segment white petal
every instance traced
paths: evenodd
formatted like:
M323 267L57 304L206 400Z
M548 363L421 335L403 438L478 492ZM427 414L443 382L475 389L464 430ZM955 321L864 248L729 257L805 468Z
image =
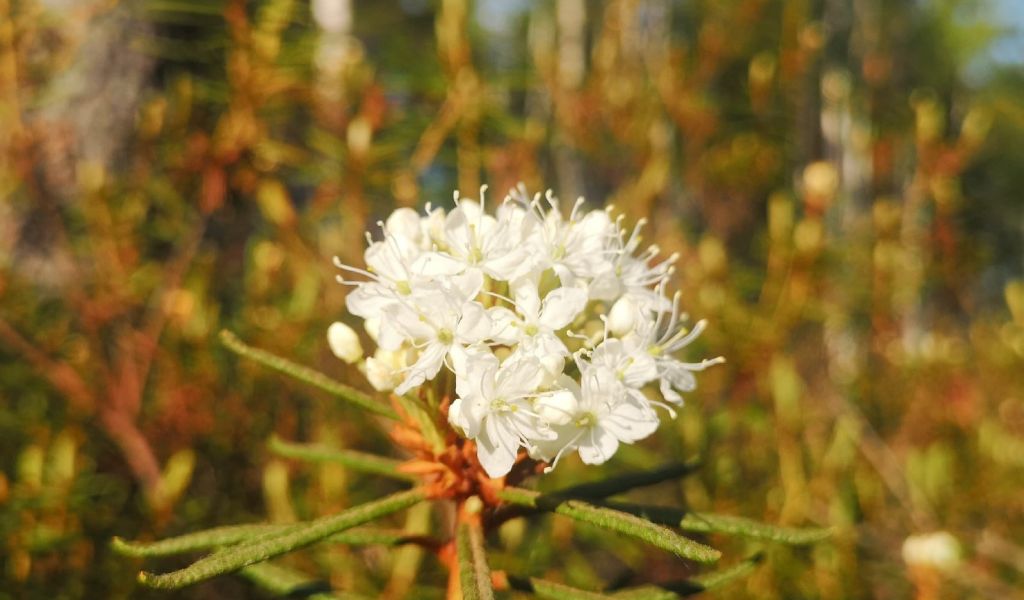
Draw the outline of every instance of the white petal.
M654 359L649 354L642 352L638 352L631 355L629 365L626 369L623 375L623 383L630 387L637 388L641 387L658 378L658 374L657 365Z
M389 240L371 243L363 255L369 270L389 280L398 281L408 281L410 274L408 266L419 253L419 249L411 245L408 241L392 236Z
M455 333L456 339L463 344L472 344L480 341L488 337L491 332L492 324L487 311L480 303L474 302L468 302L462 306L462 315L458 323Z
M512 344L517 342L522 335L522 329L518 327L519 319L512 311L504 307L493 307L488 310L492 325L488 338L499 344Z
M581 458L584 463L594 465L603 463L610 459L618 449L619 443L615 436L600 426L594 426L590 432L582 436L578 451Z
M467 437L471 438L477 436L477 431L474 431L470 422L465 413L466 402L461 398L456 398L449 407L448 416L449 423L455 427L462 430Z
M566 327L586 306L588 299L586 290L573 287L561 287L549 293L545 298L539 320L540 325L548 329L556 331Z
M409 269L415 275L428 278L453 276L465 271L465 264L446 255L436 252L426 252L416 258Z
M614 269L608 269L592 279L588 287L588 292L591 299L605 301L610 301L621 295L622 289L622 285L619 277L616 276Z
M518 447L518 440L508 435L493 418L488 418L480 437L476 438L478 454L478 458L488 475L493 478L502 477L510 471L515 462Z
M541 303L536 282L526 278L522 278L511 284L517 311L522 315L524 321L528 323L534 323L539 319L541 307Z
M440 343L429 343L422 351L415 364L410 367L405 380L395 389L395 393L401 395L435 377L439 371L448 348Z
M433 327L422 319L419 313L403 304L392 304L384 309L382 316L381 334L381 345L385 346L384 337L390 337L392 331L400 333L407 339L421 341L435 338L437 334Z
M394 292L381 284L373 283L364 283L346 295L346 306L349 313L367 319L378 315L387 307L395 303Z
M386 221L385 226L387 232L397 237L403 238L408 241L418 246L422 235L422 231L420 225L420 216L416 211L410 208L405 207L394 210Z
M483 285L483 274L477 269L469 269L462 273L451 277L447 279L450 288L456 295L460 302L471 300L477 296Z
M629 443L635 442L650 436L658 427L660 422L655 413L637 406L631 402L626 402L614 408L612 414L608 415L601 420L601 426L621 441Z
M516 397L528 395L536 390L544 376L541 364L533 357L510 357L502 365L496 377L497 394L505 396Z

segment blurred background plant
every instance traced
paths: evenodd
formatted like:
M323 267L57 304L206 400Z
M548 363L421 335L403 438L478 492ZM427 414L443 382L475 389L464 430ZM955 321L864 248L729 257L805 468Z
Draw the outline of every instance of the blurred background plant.
M0 531L1 597L169 597L135 588L135 566L110 555L106 544L113 534L143 539L269 516L282 522L329 512L382 493L340 465L300 466L266 454L268 436L379 451L388 445L359 415L304 387L228 356L215 341L224 326L253 343L362 386L361 375L330 357L325 328L343 312L345 290L333 282L332 254L357 264L365 230L394 206L450 203L451 189L503 191L519 181L649 218L648 239L681 256L678 278L689 313L712 322L702 344L730 361L708 375L673 426L615 458L606 472L700 454L706 466L680 484L635 493L635 500L664 500L786 524L816 523L836 527L836 538L807 550L770 547L754 575L717 593L735 598L1013 597L1024 584L1024 209L1024 77L1020 14L1011 0L817 2L620 0L602 2L266 0L0 0ZM513 521L502 530L496 567L555 577L582 588L679 576L679 562L585 531L583 546L570 545L570 523L553 519L554 536ZM394 553L326 546L309 564L338 589L364 591L385 584L389 597L414 596L417 571L440 569L412 547ZM179 597L260 597L243 581L223 577ZM567 461L543 486L562 487L601 473ZM921 536L948 531L956 551L919 551ZM406 527L421 528L430 515L412 512ZM742 555L743 542L716 541Z

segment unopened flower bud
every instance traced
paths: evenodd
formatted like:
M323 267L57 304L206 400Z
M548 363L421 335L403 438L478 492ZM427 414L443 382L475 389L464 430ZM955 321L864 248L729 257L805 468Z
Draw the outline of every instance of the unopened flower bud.
M958 541L951 533L944 531L939 531L934 533L914 535L905 539L902 548L902 555L905 562L911 567L925 567L943 571L952 569L960 563L961 549Z
M353 329L341 322L333 322L328 329L328 341L331 351L339 358L349 364L356 362L363 356L363 350L357 334Z
M571 391L566 390L562 390L557 392L543 396L538 401L536 407L538 415L549 424L554 425L564 425L570 422L577 409L578 403L576 397Z
M608 324L610 332L616 336L623 336L632 331L636 323L638 313L638 309L635 302L627 296L623 296L614 303L608 315Z

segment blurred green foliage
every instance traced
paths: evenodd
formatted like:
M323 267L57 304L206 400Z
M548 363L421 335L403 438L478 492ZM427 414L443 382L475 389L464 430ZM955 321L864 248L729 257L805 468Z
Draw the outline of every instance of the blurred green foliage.
M344 288L333 283L332 254L358 264L365 230L395 205L445 204L456 187L470 194L486 181L497 195L518 181L650 219L647 239L680 256L678 279L688 311L711 322L702 345L730 362L709 372L675 423L598 470L566 462L541 484L545 489L699 453L706 462L698 476L631 496L788 524L816 523L837 528L832 543L793 549L770 547L752 576L718 592L734 598L1012 597L1024 583L1024 212L1024 70L991 62L986 52L1002 26L983 0L821 2L617 0L604 2L389 1L155 0L96 2L0 0L0 581L0 597L169 597L135 588L135 566L111 556L106 545L113 534L145 539L267 516L281 522L316 516L391 492L334 463L301 468L265 453L269 435L387 453L389 445L358 413L283 377L229 357L215 342L219 329L365 388L359 374L330 357L323 332L343 314ZM498 532L503 549L491 567L591 588L673 579L688 574L678 561L582 527L551 517L543 526L512 520ZM421 596L416 580L439 576L441 565L413 547L396 552L328 546L289 561L345 590L386 589L386 597ZM900 548L909 534L951 531L966 549L962 565L943 574L905 565ZM258 594L239 579L221 578L177 597L241 597ZM714 540L732 556L750 555L759 544ZM405 528L423 531L431 515L413 511Z

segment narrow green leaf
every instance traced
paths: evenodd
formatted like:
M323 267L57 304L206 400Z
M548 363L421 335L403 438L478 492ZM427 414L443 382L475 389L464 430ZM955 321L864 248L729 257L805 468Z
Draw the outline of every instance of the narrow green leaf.
M691 578L689 581L705 590L717 588L750 574L763 559L763 555L758 554L735 565L727 568L702 574Z
M267 351L250 346L241 341L235 334L227 330L221 330L220 337L222 343L231 351L314 386L368 411L394 419L399 418L392 408L366 394L339 382L318 371L273 354Z
M814 527L810 528L799 528L771 525L741 517L694 512L686 514L679 522L679 527L685 531L698 532L711 532L727 534L753 539L796 545L803 545L818 542L828 538L832 535L831 529Z
M677 600L682 596L687 596L719 587L750 574L763 557L760 553L737 564L727 568L698 575L680 582L657 585L648 585L622 590L611 595L617 600Z
M684 537L663 526L630 514L613 509L595 506L579 500L545 496L533 491L517 488L506 488L499 493L502 500L515 504L554 512L587 523L632 537L669 551L683 558L702 563L712 563L720 559L721 553L717 550Z
M624 474L601 481L576 485L549 493L548 495L569 498L605 498L626 492L632 489L656 484L668 480L683 477L695 471L701 465L697 459L693 459L686 462L669 464L656 469Z
M259 536L282 533L302 526L291 524L262 524L254 524L225 526L152 542L135 542L116 537L111 540L111 548L120 555L136 557L147 557L168 556L208 550L252 540ZM335 534L324 539L324 543L351 545L376 545L393 546L406 544L437 545L438 541L423 536L397 530L366 527L358 527Z
M239 569L318 542L340 532L409 507L425 499L427 494L418 488L397 494L306 523L292 526L281 532L264 535L217 552L201 559L186 568L163 575L156 575L145 572L139 574L140 582L150 587L169 589L179 588Z
M607 502L602 505L646 519L663 525L676 526L685 531L701 533L719 533L764 541L800 545L815 543L831 536L831 530L827 528L797 528L772 525L741 517L699 512L689 512L675 507L649 506L616 502Z
M299 597L311 600L369 600L369 597L348 592L330 591L327 583L309 576L301 572L268 562L264 562L245 567L240 571L241 575L259 587L275 595L287 597Z
M294 443L285 441L274 435L269 440L268 447L274 454L286 458L316 462L325 462L341 464L353 470L385 476L403 480L414 480L415 476L400 472L397 468L402 464L399 460L378 456L373 454L349 450L336 450L319 445Z
M147 0L144 4L144 9L148 12L159 12L176 13L192 15L219 16L223 14L224 8L223 3L217 2L197 2L154 0Z
M238 543L257 536L280 531L291 526L270 524L228 525L152 542L135 542L116 537L111 540L111 548L120 555L138 557L167 556L205 550Z
M457 531L456 547L460 573L460 579L463 600L493 600L494 596L492 588L490 572L486 559L481 529L479 524L473 525L466 523L461 523Z
M681 595L670 590L654 585L648 585L626 589L615 593L610 597L616 600L679 600ZM694 592L685 592L689 594Z
M558 583L536 578L519 578L510 576L509 581L511 588L532 593L538 598L549 600L610 600L611 596L585 590Z

